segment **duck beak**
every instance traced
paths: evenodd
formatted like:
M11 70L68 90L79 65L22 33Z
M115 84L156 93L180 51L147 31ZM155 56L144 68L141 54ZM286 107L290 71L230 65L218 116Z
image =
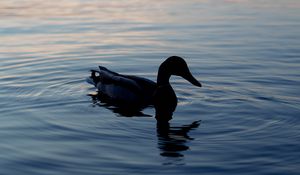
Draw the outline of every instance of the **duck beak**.
M194 77L193 76L190 72L189 70L185 75L181 76L192 84L198 87L202 87L201 83Z

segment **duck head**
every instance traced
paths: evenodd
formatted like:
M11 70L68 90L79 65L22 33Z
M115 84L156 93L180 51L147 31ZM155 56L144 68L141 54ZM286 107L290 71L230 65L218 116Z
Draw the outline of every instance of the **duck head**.
M158 122L168 122L172 117L174 111L175 111L177 104L177 98L175 93L169 82L171 75L181 76L192 84L198 87L202 86L200 82L192 75L187 65L187 64L183 58L177 56L173 56L168 58L160 65L158 72L157 81L157 88L153 96L154 101L154 105L156 112L156 118Z
M200 82L194 78L189 69L187 64L183 58L176 56L172 56L168 58L160 65L157 78L157 82L158 86L162 85L169 84L169 80L171 76L172 75L181 76L192 84L196 86L201 87L202 86Z

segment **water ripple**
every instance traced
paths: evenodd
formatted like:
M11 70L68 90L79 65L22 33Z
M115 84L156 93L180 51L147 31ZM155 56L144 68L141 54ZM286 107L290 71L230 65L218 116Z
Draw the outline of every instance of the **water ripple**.
M3 174L97 174L185 174L299 174L299 161L300 121L298 116L300 112L299 89L299 21L299 3L292 0L269 2L236 0L204 1L192 0L184 3L180 1L128 1L124 2L67 0L43 2L32 0L21 2L14 0L0 2L0 34L1 38L0 57L0 140L0 169ZM179 77L171 77L171 83L178 97L179 102L170 125L162 127L156 125L153 107L146 108L143 112L150 117L125 117L113 107L106 106L92 99L88 94L97 94L96 89L85 82L85 78L89 75L89 70L101 65L121 73L132 74L155 80L158 68L161 62L170 55L179 55L186 59L193 74L203 85L202 89L194 87ZM196 123L201 119L201 126Z

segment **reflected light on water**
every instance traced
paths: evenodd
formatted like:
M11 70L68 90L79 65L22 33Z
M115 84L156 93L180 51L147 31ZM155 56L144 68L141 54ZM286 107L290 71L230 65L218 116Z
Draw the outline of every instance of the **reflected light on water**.
M120 1L98 0L53 0L49 1L35 0L1 0L0 5L0 140L0 174L86 174L153 174L250 174L299 174L299 101L299 40L300 1L294 0L163 0L136 0ZM203 88L196 89L183 79L175 78L170 80L178 97L179 103L170 125L156 126L155 113L153 108L149 107L137 114L128 113L104 104L93 95L86 96L90 93L96 94L96 89L85 82L85 78L90 75L89 70L101 65L119 73L141 76L155 81L158 68L162 61L172 55L184 56L195 78L203 82ZM115 117L138 115L145 117ZM202 120L201 126L195 121Z

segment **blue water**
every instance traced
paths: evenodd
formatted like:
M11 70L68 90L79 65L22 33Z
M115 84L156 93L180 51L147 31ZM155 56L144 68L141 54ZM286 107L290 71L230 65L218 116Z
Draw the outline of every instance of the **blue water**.
M6 175L109 174L211 174L296 174L300 174L300 52L300 2L296 0L205 0L129 1L59 0L44 1L32 0L24 1L13 0L0 2L0 174ZM178 55L185 58L194 76L203 84L202 88L195 87L179 77L170 78L178 98L179 102L169 128L157 128L153 108L149 107L141 111L149 117L127 117L117 112L112 106L108 106L92 98L97 92L95 88L85 82L90 70L98 65L105 66L120 73L133 74L155 80L158 67L164 59L172 55Z

